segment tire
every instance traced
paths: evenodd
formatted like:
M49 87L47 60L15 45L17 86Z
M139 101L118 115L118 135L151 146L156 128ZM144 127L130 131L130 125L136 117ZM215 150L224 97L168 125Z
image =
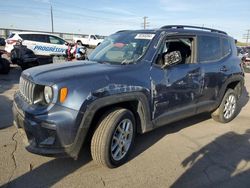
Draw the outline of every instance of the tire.
M134 116L132 112L126 109L121 108L119 109L115 109L104 116L101 120L98 127L94 133L91 142L91 154L94 161L99 164L106 167L111 168L117 167L125 163L133 146L136 131L135 126L136 128L135 120ZM124 130L127 129L127 131Z
M238 97L236 91L232 89L228 89L225 94L222 100L220 105L211 115L214 120L218 122L224 123L228 123L229 122L235 118L237 114L238 102Z
M0 74L8 74L10 70L10 62L7 60L3 58L1 58L0 63L1 65L0 70Z
M77 45L82 46L83 46L82 42L81 41L77 41Z

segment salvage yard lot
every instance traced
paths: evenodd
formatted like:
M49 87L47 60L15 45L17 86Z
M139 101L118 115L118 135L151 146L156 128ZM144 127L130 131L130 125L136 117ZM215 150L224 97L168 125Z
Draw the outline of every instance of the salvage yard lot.
M227 124L221 124L216 122L211 119L209 114L203 114L174 123L143 135L139 135L136 139L135 147L128 162L119 168L113 169L106 169L95 164L92 160L88 148L82 150L79 158L77 161L67 158L62 158L44 157L32 154L26 151L22 142L23 136L13 125L13 117L11 111L13 95L18 88L19 77L22 70L18 67L13 67L9 75L0 75L0 186L9 187L171 187L209 187L213 186L228 187L250 187L250 104L249 100L250 82L250 74L246 74L246 87L240 101L241 106L240 113L233 121Z

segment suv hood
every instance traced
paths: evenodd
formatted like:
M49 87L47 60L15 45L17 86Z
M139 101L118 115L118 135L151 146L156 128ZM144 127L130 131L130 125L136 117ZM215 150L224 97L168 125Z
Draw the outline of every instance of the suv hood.
M76 80L80 79L84 77L88 78L89 76L100 75L100 72L103 72L103 74L107 73L111 71L116 71L121 68L122 65L118 65L102 64L96 62L90 61L80 61L78 62L69 62L54 64L39 66L32 68L23 71L22 76L27 78L35 83L43 85L51 85L59 83L66 80L70 80L72 79Z

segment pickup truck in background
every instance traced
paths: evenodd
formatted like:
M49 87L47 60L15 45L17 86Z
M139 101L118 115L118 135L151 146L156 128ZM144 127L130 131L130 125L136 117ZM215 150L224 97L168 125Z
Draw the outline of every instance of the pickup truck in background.
M99 35L79 35L74 37L73 36L73 41L79 45L85 46L88 47L95 47L99 45L104 39L104 37Z

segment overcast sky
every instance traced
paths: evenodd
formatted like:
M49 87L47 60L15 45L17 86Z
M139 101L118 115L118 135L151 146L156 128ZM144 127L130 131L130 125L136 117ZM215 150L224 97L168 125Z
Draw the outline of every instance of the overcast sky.
M125 0L121 1L117 0L68 0L66 1L58 0L0 0L0 27L7 28L29 29L34 30L51 31L50 10L50 3L52 4L54 17L54 30L60 32L81 33L88 34L92 33L106 35L116 32L117 30L130 29L141 29L144 16L148 16L149 28L157 28L164 25L175 24L193 25L198 26L212 27L218 29L224 30L238 40L243 41L243 34L247 34L247 29L250 29L250 0L228 1L230 0L208 0L206 1L198 0Z

